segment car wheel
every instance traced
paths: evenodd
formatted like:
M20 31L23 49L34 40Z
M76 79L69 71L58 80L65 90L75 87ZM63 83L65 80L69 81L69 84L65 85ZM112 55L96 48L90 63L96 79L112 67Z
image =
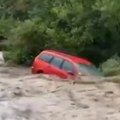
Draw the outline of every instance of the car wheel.
M38 73L36 74L39 74L44 73L42 72L44 71L40 70L36 72Z

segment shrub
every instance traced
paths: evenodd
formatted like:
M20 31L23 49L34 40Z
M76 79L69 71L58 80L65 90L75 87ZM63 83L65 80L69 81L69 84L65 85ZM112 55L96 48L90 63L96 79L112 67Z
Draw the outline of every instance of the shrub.
M5 38L9 37L7 36L12 27L17 23L11 18L7 19L1 18L0 21L0 36L4 37Z
M112 76L119 75L120 73L120 58L117 56L113 56L113 57L109 59L105 62L102 64L102 68L105 75L108 76Z
M26 64L31 63L31 62L36 55L42 50L45 48L46 44L48 39L46 34L45 31L46 28L45 27L42 23L40 25L38 24L34 21L30 20L26 20L25 22L20 22L17 27L13 28L10 33L9 35L8 46L8 53L6 54L6 58L11 61L18 64Z

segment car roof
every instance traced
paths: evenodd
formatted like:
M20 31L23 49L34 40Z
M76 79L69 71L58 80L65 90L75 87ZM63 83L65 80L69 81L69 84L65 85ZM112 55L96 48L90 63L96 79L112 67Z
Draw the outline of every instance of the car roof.
M71 55L61 52L53 50L45 50L42 52L51 53L55 55L56 54L67 58L71 60L76 63L89 64L93 64L91 62L83 58L82 58L75 56Z

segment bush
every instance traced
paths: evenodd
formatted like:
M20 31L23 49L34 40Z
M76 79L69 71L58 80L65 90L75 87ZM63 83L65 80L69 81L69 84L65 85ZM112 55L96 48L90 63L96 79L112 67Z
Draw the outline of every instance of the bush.
M107 60L107 61L102 64L102 68L105 75L106 76L112 76L119 75L120 73L120 57L116 56L113 56L113 57Z
M0 21L0 36L4 38L7 38L9 33L11 29L16 23L12 18L7 19L1 18Z
M11 61L18 64L26 64L31 63L31 62L36 55L47 46L48 45L46 45L48 41L46 40L48 40L47 36L45 32L45 28L43 24L41 22L40 26L37 22L30 20L28 20L24 22L20 22L17 27L13 28L10 33L9 35L8 46L8 53L6 54L6 58Z

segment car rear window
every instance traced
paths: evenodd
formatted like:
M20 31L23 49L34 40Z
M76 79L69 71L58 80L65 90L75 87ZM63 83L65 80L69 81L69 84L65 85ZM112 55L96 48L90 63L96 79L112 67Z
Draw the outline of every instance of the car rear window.
M59 68L60 68L63 61L63 59L58 57L54 57L51 62L51 64Z
M68 72L70 72L74 73L74 68L72 64L68 61L64 61L63 66L62 64L62 69Z
M52 55L48 54L42 54L40 57L40 59L46 62L50 62L50 60L54 57Z

